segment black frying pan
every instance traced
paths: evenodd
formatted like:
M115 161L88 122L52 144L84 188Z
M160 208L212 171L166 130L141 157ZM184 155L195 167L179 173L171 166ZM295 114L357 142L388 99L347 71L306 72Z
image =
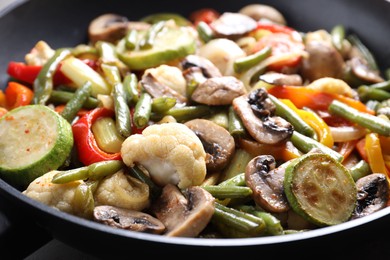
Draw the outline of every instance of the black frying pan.
M8 79L6 69L9 61L23 61L25 55L38 40L45 40L54 48L73 46L87 40L86 30L89 22L98 15L109 12L115 12L136 20L148 14L159 12L178 12L186 16L192 11L204 7L211 7L221 11L236 11L244 5L256 2L272 5L284 14L290 26L302 31L308 31L323 28L329 30L336 24L343 24L351 32L355 32L376 56L381 69L390 68L390 2L383 0L266 0L261 1L249 0L221 0L217 1L203 0L192 1L172 0L167 1L83 0L31 0L16 6L11 10L7 10L0 15L0 87L4 88ZM106 258L118 255L127 255L129 259L136 254L141 256L186 257L230 256L237 253L243 256L253 255L257 258L271 254L277 256L293 256L302 257L308 254L308 249L314 250L313 257L330 256L338 250L346 250L346 243L355 245L356 249L349 247L345 253L352 256L357 249L361 257L372 253L367 246L374 239L381 239L380 234L389 233L390 225L390 207L364 218L334 226L286 236L242 239L212 239L170 238L115 229L58 211L36 202L24 196L15 188L0 180L0 196L6 207L9 218L36 222L46 230L55 238L69 245L91 254Z

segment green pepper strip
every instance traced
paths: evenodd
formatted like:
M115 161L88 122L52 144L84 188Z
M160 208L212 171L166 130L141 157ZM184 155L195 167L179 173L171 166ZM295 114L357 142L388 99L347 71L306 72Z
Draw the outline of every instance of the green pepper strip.
M53 77L61 61L70 56L72 52L68 49L57 49L54 54L46 63L42 68L39 73L37 77L33 83L34 96L32 102L34 104L40 104L45 105L49 98L53 89Z
M83 85L77 89L73 96L66 104L62 112L61 111L61 116L64 117L70 124L76 117L78 112L83 106L86 101L91 94L92 90L92 84L89 80Z
M333 100L329 107L329 110L332 114L337 115L366 128L374 132L384 136L390 136L390 121L384 119L377 116L361 112L355 109L350 107L343 103L337 100Z

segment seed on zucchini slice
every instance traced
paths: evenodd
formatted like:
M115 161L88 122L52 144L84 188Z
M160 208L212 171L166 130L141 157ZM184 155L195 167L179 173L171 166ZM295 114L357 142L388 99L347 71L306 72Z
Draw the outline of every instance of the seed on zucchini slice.
M293 210L307 220L312 223L318 226L329 226L345 222L350 218L356 205L357 199L357 191L355 183L350 173L347 168L327 154L321 153L309 153L295 159L285 168L284 188L286 196Z
M73 136L70 124L61 116L56 112L48 107L43 105L30 105L20 107L10 111L0 119L0 177L15 187L22 189L26 188L28 184L38 177L52 170L58 169L65 161L68 157L73 146Z

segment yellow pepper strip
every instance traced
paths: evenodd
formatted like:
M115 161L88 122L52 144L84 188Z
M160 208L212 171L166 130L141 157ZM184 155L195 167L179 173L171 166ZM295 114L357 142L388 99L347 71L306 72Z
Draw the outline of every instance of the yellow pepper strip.
M297 108L289 99L280 99L280 100L292 109L308 124L314 129L317 134L318 138L318 141L328 147L332 148L334 144L334 141L332 136L330 130L329 126L325 123L325 121L314 112Z
M367 153L369 165L373 173L382 173L386 175L388 181L390 182L389 174L390 174L386 167L381 148L379 136L377 133L368 133L366 136L365 149Z

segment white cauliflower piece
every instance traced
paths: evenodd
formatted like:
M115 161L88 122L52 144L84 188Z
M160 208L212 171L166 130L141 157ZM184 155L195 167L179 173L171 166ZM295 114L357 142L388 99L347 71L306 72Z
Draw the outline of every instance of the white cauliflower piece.
M122 158L125 164L131 167L137 163L145 167L148 171L153 181L159 185L163 186L169 183L176 185L182 189L195 185L199 185L204 181L206 174L206 153L200 140L193 131L183 124L178 123L153 124L145 129L142 134L135 134L130 136L123 142L121 150Z
M149 206L149 186L137 179L125 174L122 169L116 173L107 177L101 181L95 193L95 203L98 205L108 205L132 210L141 211Z
M167 86L180 94L184 96L186 96L186 85L187 87L186 81L180 69L176 67L163 64L155 68L151 68L146 70L144 74L146 76L149 72L155 79L156 77L157 81L163 85Z
M51 182L54 175L59 172L55 171L51 171L39 177L29 184L29 186L22 193L31 198L42 203L59 210L65 212L75 215L79 215L84 212L79 212L80 208L78 205L74 205L73 201L76 189L84 181L75 181L64 184L55 184Z
M25 55L25 60L27 65L42 66L54 55L55 51L44 41L39 41L29 53Z

